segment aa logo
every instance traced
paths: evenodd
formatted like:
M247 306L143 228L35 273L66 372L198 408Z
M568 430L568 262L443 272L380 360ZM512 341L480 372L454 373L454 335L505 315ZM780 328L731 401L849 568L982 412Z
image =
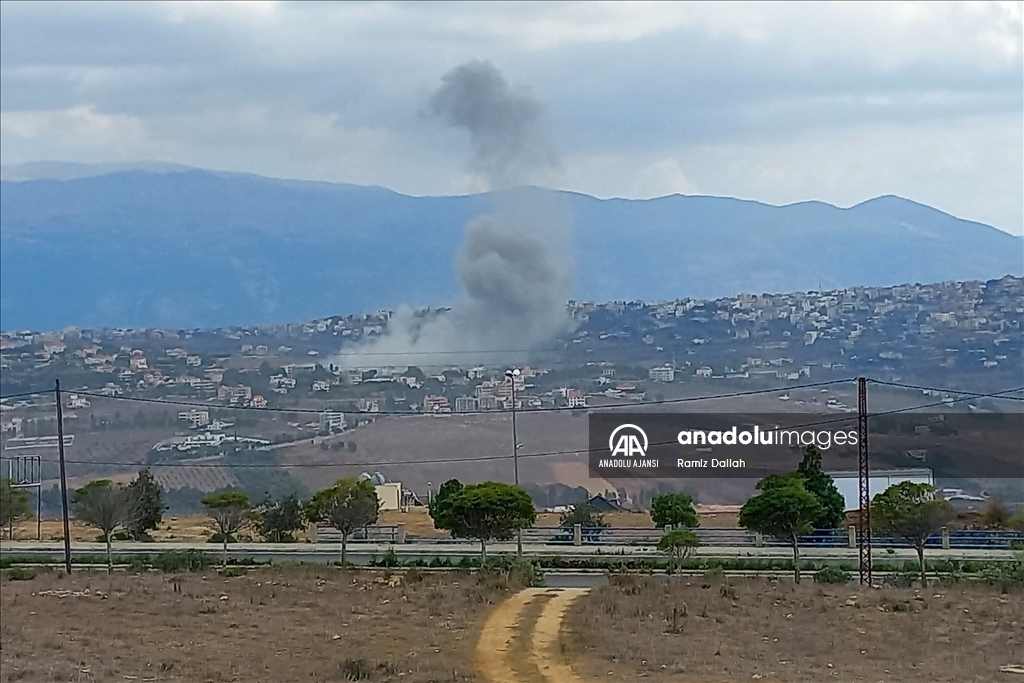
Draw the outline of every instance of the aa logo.
M644 430L634 424L623 424L614 429L609 438L609 448L612 457L618 456L633 457L645 457L648 446L648 438Z

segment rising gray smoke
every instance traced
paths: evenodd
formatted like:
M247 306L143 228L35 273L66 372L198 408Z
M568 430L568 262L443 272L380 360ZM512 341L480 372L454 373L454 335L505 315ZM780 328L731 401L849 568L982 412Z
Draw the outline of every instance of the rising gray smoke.
M362 349L373 356L345 356L337 359L338 365L442 365L458 363L494 364L525 361L524 351L542 346L571 325L564 307L573 283L568 224L551 194L520 185L542 179L557 168L557 158L543 130L543 107L523 90L513 90L498 69L489 62L475 61L460 65L443 76L441 85L430 97L425 112L444 123L468 132L473 153L470 168L488 183L496 206L492 213L469 222L454 265L464 294L445 315L429 318L418 317L409 309L399 309L390 324L388 334Z
M557 166L557 158L544 132L541 105L524 91L513 91L499 70L490 62L472 61L457 67L442 77L442 85L430 98L427 111L452 127L464 129L469 133L473 152L471 168L488 180L491 189L504 189L527 182L539 172L549 171Z

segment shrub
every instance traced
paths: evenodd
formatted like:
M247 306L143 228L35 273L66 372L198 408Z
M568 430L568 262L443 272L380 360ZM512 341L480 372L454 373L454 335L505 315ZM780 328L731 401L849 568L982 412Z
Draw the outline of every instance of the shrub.
M524 560L520 560L515 563L508 573L509 579L509 584L516 587L544 587L546 584L546 578L539 564Z
M393 548L388 548L379 564L379 565L390 568L399 566L400 562Z
M814 575L814 582L824 584L844 584L849 582L851 573L839 567L829 565L825 565L818 570Z
M21 567L12 567L7 573L8 580L15 581L33 580L37 574L36 570L32 570Z
M193 572L206 570L212 565L212 561L206 553L193 550L171 551L158 554L153 561L153 567L167 573L184 571Z
M370 678L373 672L373 668L367 660L363 659L353 659L349 658L344 661L340 667L342 675L348 680L353 681L366 680Z
M132 555L129 561L128 571L134 573L142 573L147 571L151 564L150 558L145 555Z
M240 577L245 575L247 571L244 567L236 566L225 566L218 571L218 575L230 578Z
M897 571L889 574L882 580L884 584L897 588L912 588L920 578L917 572L911 571Z

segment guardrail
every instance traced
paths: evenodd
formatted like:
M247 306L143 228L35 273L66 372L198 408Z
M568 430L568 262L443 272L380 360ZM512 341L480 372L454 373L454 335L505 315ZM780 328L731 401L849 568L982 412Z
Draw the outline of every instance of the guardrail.
M577 525L573 528L551 527L534 527L522 530L523 544L582 546L655 546L666 530L651 528L593 528ZM945 529L926 540L926 548L965 549L1005 549L1024 544L1024 531L974 530L953 530ZM785 542L740 528L698 528L693 530L702 546L721 547L769 547L788 546ZM349 543L376 543L403 544L407 542L430 543L476 542L466 539L454 539L447 537L408 537L404 524L372 525L349 536ZM857 548L856 528L851 527L840 529L821 529L801 538L800 543L803 547L840 548ZM313 539L315 543L341 543L341 533L332 528L319 527L314 530ZM902 539L873 535L871 544L876 548L906 548L911 546Z

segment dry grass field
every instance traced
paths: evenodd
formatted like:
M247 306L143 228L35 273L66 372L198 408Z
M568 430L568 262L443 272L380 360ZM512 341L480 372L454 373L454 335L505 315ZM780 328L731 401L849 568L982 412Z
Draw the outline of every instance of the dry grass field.
M90 681L301 682L361 680L419 683L483 680L474 671L474 653L480 625L492 604L500 602L510 594L469 574L428 574L420 580L394 578L390 582L377 575L323 568L254 571L242 577L225 578L215 574L76 574L69 579L54 571L27 581L4 581L0 595L0 683Z
M591 592L569 609L563 629L563 650L583 680L648 680L666 683L693 683L761 680L822 682L827 681L973 682L1020 681L1022 676L999 672L1000 666L1024 663L1024 596L1019 592L1004 595L988 587L942 586L921 590L802 584L763 579L736 580L675 578L667 580L625 576Z
M0 594L0 682L197 681L350 681L429 683L584 683L649 680L658 683L735 683L753 680L796 682L861 681L1012 683L1019 675L1000 672L1000 666L1024 662L1024 595L977 586L941 586L925 590L805 585L767 579L757 579L614 577L610 586L593 589L510 589L495 575L480 576L462 572L386 574L323 568L259 568L231 578L214 573L180 574L77 573L69 578L53 570L24 581L4 580Z

